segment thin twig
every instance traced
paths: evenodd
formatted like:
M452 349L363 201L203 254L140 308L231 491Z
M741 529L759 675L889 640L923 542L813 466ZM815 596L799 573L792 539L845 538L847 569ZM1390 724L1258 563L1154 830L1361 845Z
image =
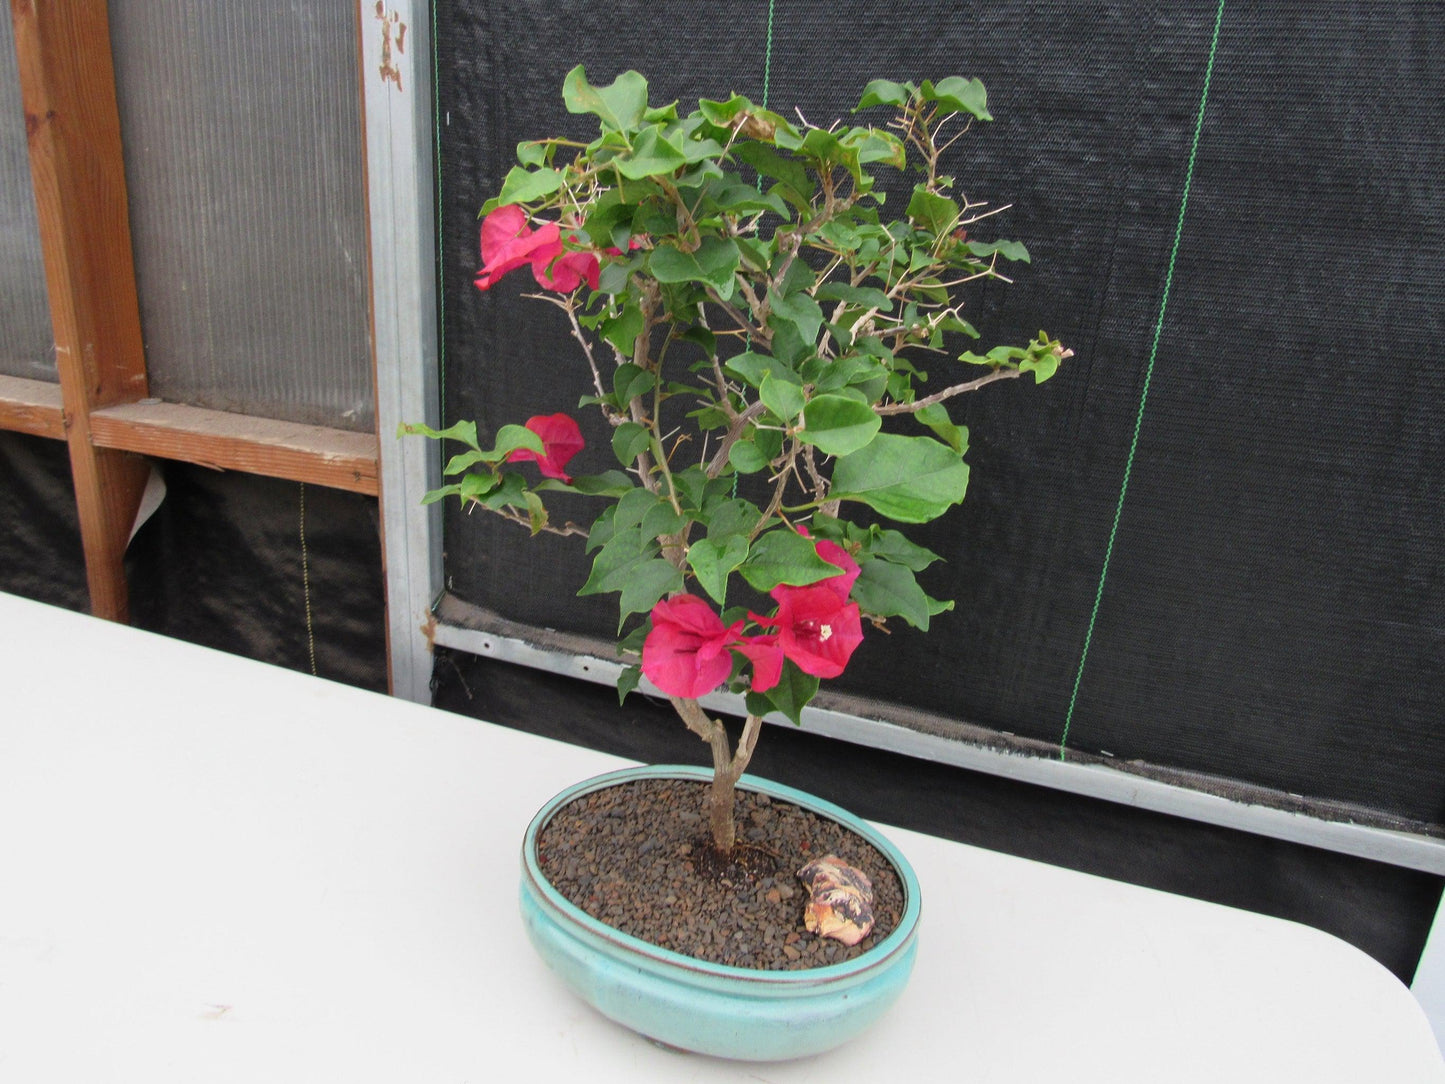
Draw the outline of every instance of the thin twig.
M879 415L914 413L926 407L964 393L975 391L988 384L1001 380L1015 378L1021 375L1021 370L1014 368L1001 368L971 381L956 385L928 397L908 403L895 403L878 405L874 409Z
M573 536L588 537L588 531L569 521L561 528L546 524L535 530L530 519L510 508L495 508L473 499L472 507L479 507L498 515L507 520L527 528L535 533L539 531L564 537Z
M607 394L604 390L599 368L595 360L591 345L583 333L575 314L575 306L568 297L561 299L544 294L528 294L522 296L543 300L555 305L565 312L571 326L571 333L581 346L592 373L595 389L599 398L605 399ZM603 412L612 426L620 426L624 420L602 404Z

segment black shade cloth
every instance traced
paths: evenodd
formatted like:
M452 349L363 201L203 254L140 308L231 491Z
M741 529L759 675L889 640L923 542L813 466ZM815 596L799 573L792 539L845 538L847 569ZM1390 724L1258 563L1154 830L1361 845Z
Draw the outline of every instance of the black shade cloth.
M304 547L302 541L303 488L297 483L165 461L166 499L135 536L127 560L132 622L136 626L288 668L311 673L313 650L317 676L383 692L387 690L386 629L377 499L314 485L304 486Z
M89 611L89 598L76 503L65 442L10 432L0 432L0 591L80 611Z
M313 649L318 676L382 692L387 690L386 628L377 499L317 486L305 486L305 545L302 541L302 492L297 483L167 461L155 461L166 483L165 499L128 546L125 561L132 625L269 663L311 672ZM0 431L0 590L79 611L89 611L89 597L67 449L63 442Z
M1071 748L1337 801L1437 825L1445 816L1445 597L1444 369L1433 360L1445 309L1445 68L1445 23L1430 4L1234 5L1225 10L1192 185L1128 494L1072 720ZM929 593L959 602L926 637L905 629L864 642L839 688L1049 743L1060 741L1115 513L1165 284L1218 5L913 3L862 8L777 0L769 63L765 4L717 9L677 3L534 3L439 3L437 27L446 417L496 426L575 407L585 371L560 317L511 279L484 296L473 288L479 206L498 189L520 139L559 133L588 136L587 119L566 115L559 94L564 72L581 61L598 84L633 66L651 76L654 102L740 92L761 99L766 62L771 106L824 125L845 114L866 79L976 75L987 85L994 124L976 127L954 150L951 166L971 198L1016 204L993 227L1034 254L1014 286L981 289L969 314L988 342L1017 341L1044 326L1078 355L1046 386L1011 381L965 400L954 414L971 427L972 489L961 510L916 536L948 560L924 576ZM610 598L573 599L588 567L576 540L531 540L511 525L450 507L446 519L447 581L457 596L524 623L607 637L616 625ZM606 436L590 418L589 447L573 469L612 467ZM595 510L580 502L553 514L587 521Z

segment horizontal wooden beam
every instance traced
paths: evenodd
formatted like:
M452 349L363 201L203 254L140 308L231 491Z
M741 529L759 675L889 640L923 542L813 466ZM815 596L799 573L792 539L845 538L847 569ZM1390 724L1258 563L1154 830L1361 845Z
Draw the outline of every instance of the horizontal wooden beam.
M97 446L226 469L314 484L376 496L378 492L378 443L376 435L300 424L152 400L106 407L92 412L90 420L93 441Z
M62 440L66 439L62 392L58 383L0 375L0 430L16 431L36 436Z

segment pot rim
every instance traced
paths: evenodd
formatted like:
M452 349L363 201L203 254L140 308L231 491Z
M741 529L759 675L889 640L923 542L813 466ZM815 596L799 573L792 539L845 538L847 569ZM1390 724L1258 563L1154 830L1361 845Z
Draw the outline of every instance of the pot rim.
M892 864L902 883L906 905L898 924L889 935L862 955L836 964L786 971L745 968L702 960L654 944L595 919L563 896L550 882L536 864L536 838L559 808L583 795L621 783L646 778L681 778L707 782L713 777L710 769L693 765L640 765L607 772L573 784L552 798L538 811L527 828L522 845L522 871L542 903L561 913L591 935L660 964L706 976L778 986L806 986L851 978L883 967L915 942L921 909L920 889L915 873L903 854L871 825L835 804L789 786L744 773L736 786L798 805L836 821L866 839Z

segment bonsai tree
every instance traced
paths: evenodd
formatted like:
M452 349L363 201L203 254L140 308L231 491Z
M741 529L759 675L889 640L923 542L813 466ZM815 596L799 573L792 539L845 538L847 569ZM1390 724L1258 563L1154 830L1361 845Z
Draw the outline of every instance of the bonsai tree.
M1045 333L1021 345L972 348L980 333L964 318L962 294L971 281L1006 279L1000 267L1029 260L1023 244L970 236L994 210L965 196L944 169L945 151L976 122L989 121L985 89L976 79L868 83L857 110L888 109L886 127L797 124L742 97L699 101L693 112L649 104L647 80L630 70L606 86L593 86L580 65L567 75L562 92L567 111L597 118L597 139L540 138L522 143L498 194L482 207L480 290L524 268L570 325L586 387L578 408L598 409L610 428L614 469L574 477L568 468L585 447L579 424L565 411L501 427L485 447L473 422L403 429L464 444L444 469L454 481L426 495L429 502L452 495L539 532L582 536L593 563L580 593L619 596L623 697L644 677L669 698L684 724L710 746L715 770L706 805L714 847L726 854L734 844L733 787L753 755L764 715L777 711L796 723L823 680L841 675L870 627L898 619L921 629L952 604L929 597L914 575L939 558L885 522L922 525L944 514L965 496L967 432L949 416L951 399L1027 373L1042 383L1071 352ZM698 700L722 687L744 694L748 714L737 745ZM587 494L603 506L589 526L551 521L545 499L558 492ZM913 171L911 193L896 217L886 218L877 171Z

